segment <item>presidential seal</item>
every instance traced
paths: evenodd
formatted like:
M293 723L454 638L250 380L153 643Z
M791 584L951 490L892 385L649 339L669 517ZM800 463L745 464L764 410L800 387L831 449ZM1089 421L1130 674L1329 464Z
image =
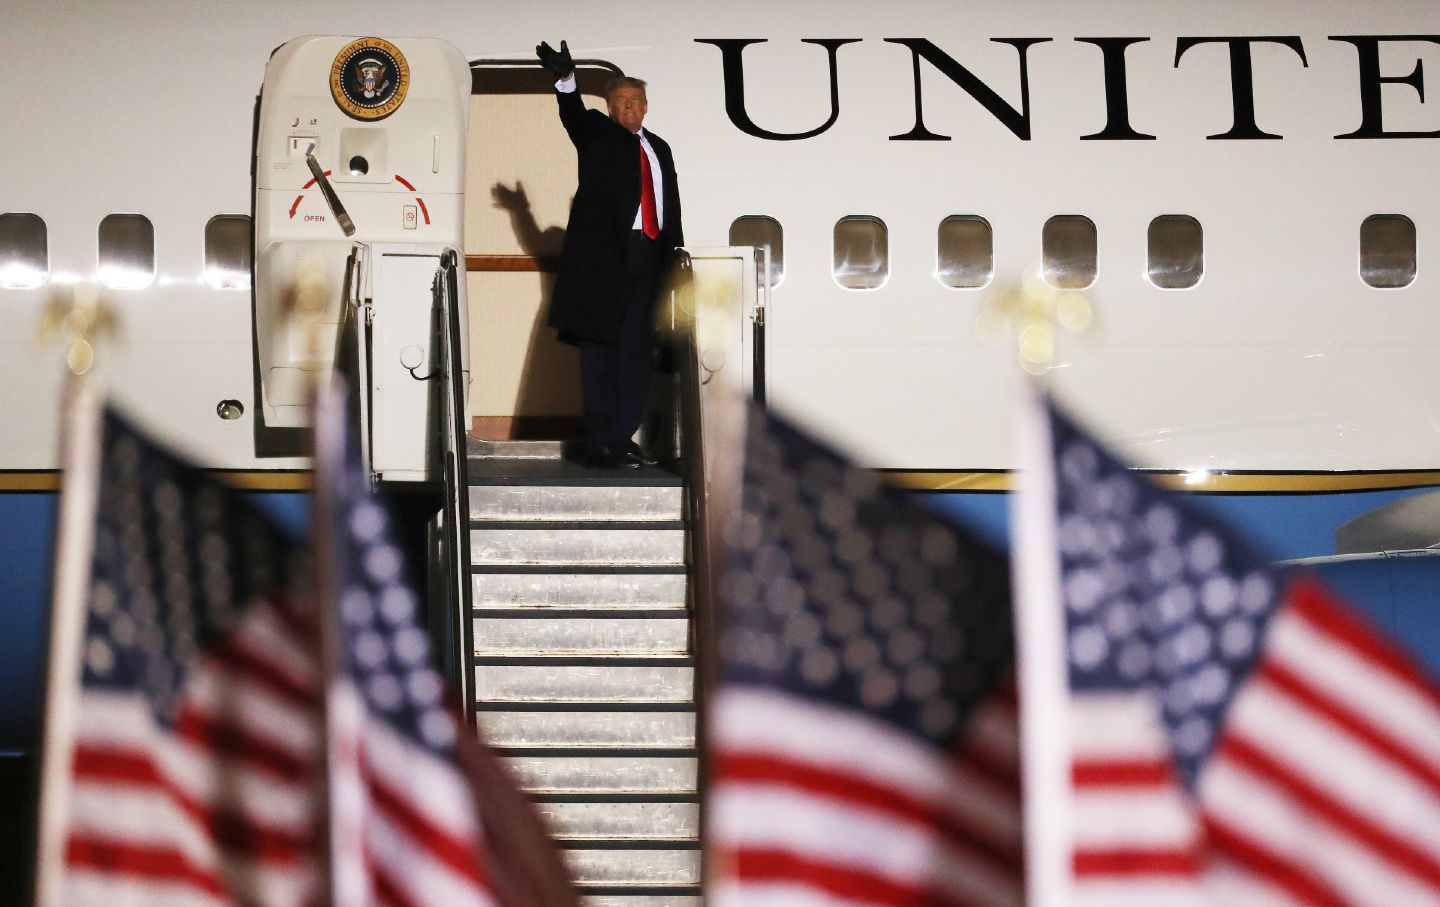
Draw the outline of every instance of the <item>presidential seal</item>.
M332 95L338 106L348 115L358 120L375 121L387 117L403 103L409 86L409 68L404 56L397 47L384 39L369 37L355 40L340 50L332 63L330 80Z

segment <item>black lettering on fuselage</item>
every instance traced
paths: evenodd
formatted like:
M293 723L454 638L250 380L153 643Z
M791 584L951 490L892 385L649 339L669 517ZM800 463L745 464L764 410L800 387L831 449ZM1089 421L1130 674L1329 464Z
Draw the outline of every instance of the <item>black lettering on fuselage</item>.
M839 113L837 49L845 44L856 43L862 39L802 39L802 43L819 45L827 50L829 70L830 112L827 120L817 127L806 131L791 133L776 132L759 127L749 117L745 104L745 82L742 55L745 48L751 44L766 43L766 39L696 39L696 43L711 44L721 49L726 111L731 122L744 133L757 137L774 141L785 141L806 139L822 134L837 121Z
M1029 50L1034 45L1052 42L1054 38L990 38L1016 49L1020 102L1018 108L928 38L884 38L883 42L902 46L910 51L914 124L909 131L887 137L893 141L950 141L952 136L931 130L926 124L923 111L922 60L957 85L1022 142L1032 139L1032 116L1028 74ZM1383 43L1416 42L1440 45L1440 35L1336 35L1329 40L1351 44L1357 52L1361 126L1334 139L1440 138L1440 128L1429 131L1385 130L1382 89L1388 85L1406 85L1425 103L1423 60L1418 57L1410 73L1389 75L1381 72L1380 49ZM743 133L766 141L795 141L819 136L836 125L840 115L838 49L862 41L857 38L807 38L800 41L826 49L830 106L828 117L814 128L785 132L759 127L747 111L743 51L752 44L767 43L767 39L753 38L694 39L720 49L725 109L732 124ZM1296 35L1254 36L1182 36L1175 39L1174 68L1178 69L1186 53L1199 45L1224 44L1228 54L1233 121L1228 131L1205 136L1209 140L1280 140L1284 136L1262 129L1256 121L1253 46L1270 43L1289 49L1308 70L1309 64L1301 37ZM1154 141L1156 136L1137 130L1131 123L1128 93L1127 49L1153 39L1144 36L1077 37L1073 40L1100 48L1106 115L1104 129L1077 137L1082 141ZM1037 106L1044 113L1043 99Z
M1414 69L1405 76L1383 76L1380 71L1380 42L1425 42L1440 44L1440 35L1410 35L1406 36L1331 36L1330 40L1352 44L1357 50L1360 82L1361 126L1353 132L1334 136L1338 139L1440 138L1440 131L1386 131L1383 127L1382 86L1386 84L1405 84L1413 88L1423 104L1425 97L1423 74L1423 61L1417 57Z
M1026 141L1031 139L1027 51L1031 45L1050 42L1052 38L991 38L993 42L1014 46L1018 54L1021 95L1021 106L1019 111L966 68L927 39L919 38L886 38L885 42L903 45L911 50L914 86L915 126L908 132L888 137L893 141L950 141L950 136L933 133L924 125L920 60L924 59L971 96L1019 139Z

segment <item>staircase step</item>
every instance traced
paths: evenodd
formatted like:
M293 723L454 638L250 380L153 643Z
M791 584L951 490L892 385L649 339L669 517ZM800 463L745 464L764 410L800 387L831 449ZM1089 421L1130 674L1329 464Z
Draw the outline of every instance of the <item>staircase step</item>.
M498 441L467 437L467 456L472 460L478 461L484 459L526 459L561 460L567 442L559 440L520 440Z
M694 712L664 711L631 712L595 711L528 711L484 711L476 717L483 739L495 747L524 747L565 746L661 748L694 747L696 724Z
M664 654L685 655L689 646L688 632L689 622L683 611L677 616L665 618L569 617L519 618L504 616L473 619L473 630L476 655L523 654Z
M695 886L700 883L700 851L696 849L601 849L588 848L567 848L562 851L578 883L596 885Z
M640 523L622 528L592 528L573 523L553 523L534 527L516 523L472 524L471 534L471 564L596 565L681 565L684 560L684 531L683 524L668 522Z
M683 489L678 486L650 486L485 485L469 487L469 507L471 520L597 520L632 521L680 520L683 516Z
M599 840L620 839L643 841L697 841L700 830L699 804L695 802L662 802L600 803L536 803L536 809L549 825L553 835L563 842L593 839Z
M551 659L553 663L513 664L487 664L478 659L475 668L476 700L498 702L524 702L558 700L573 702L603 702L644 701L674 703L690 701L693 697L693 666L666 663L665 659L654 659L658 664L624 665L586 664L563 664L564 659Z
M495 607L578 608L636 608L685 608L687 578L683 572L657 573L589 573L477 572L472 575L472 605L477 610Z
M697 789L697 759L693 756L527 756L504 756L514 770L522 788L528 792L545 794L566 793L608 793L623 797L639 793L674 795L695 793Z
M548 456L521 456L517 457L471 457L467 462L467 475L471 486L502 485L583 485L617 487L654 486L679 486L683 484L680 475L669 466L646 466L622 470L587 467L573 459Z

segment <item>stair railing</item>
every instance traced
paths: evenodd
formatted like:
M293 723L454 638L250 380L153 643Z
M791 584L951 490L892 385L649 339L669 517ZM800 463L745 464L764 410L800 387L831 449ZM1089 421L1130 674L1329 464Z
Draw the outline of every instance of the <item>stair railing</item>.
M474 650L469 525L469 490L465 417L466 374L463 363L458 291L459 257L454 249L445 251L435 278L435 302L438 316L443 369L441 431L444 441L439 452L445 488L445 503L441 518L450 612L454 617L456 632L450 636L457 651L449 653L455 667L451 679L462 698L465 714L473 721L474 699L474 676L469 664Z

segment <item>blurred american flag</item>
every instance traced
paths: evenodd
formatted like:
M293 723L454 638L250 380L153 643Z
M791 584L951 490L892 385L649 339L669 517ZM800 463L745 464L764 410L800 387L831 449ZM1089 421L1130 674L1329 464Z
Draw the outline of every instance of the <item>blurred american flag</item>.
M508 774L445 702L445 684L431 663L430 645L386 510L370 493L369 480L333 395L317 419L318 487L314 534L323 570L313 569L309 545L290 537L239 493L159 448L115 413L104 416L98 486L68 795L63 798L63 873L40 884L48 903L77 907L375 905L574 905L574 896L558 852ZM487 841L486 827L504 839Z
M455 759L465 727L445 702L446 685L431 661L431 642L422 627L421 602L407 579L405 559L395 540L387 511L371 492L369 471L362 465L358 440L349 432L340 391L323 393L316 413L317 537L327 597L338 605L325 628L333 633L328 651L333 663L327 695L331 879L335 907L442 904L448 907L481 907L495 902L487 876L476 793Z
M105 415L90 590L82 648L83 676L77 718L60 903L68 905L303 905L316 903L319 890L321 741L320 664L309 566L301 546L235 492L156 447L115 413Z
M712 762L707 833L712 884L707 898L721 905L810 904L1019 904L1021 885L1016 713L1010 674L1013 654L1007 561L982 543L782 422L755 410L750 419L744 473L743 512L733 533L723 585L722 683L710 706L709 743Z
M1440 903L1440 700L1435 683L1408 655L1312 578L1272 566L1222 525L1129 470L1052 406L1047 410L1060 600L1069 691L1065 724L1070 736L1069 882L1075 904L1290 904L1413 905ZM1055 552L1024 550L1020 569ZM1039 801L1036 816L1043 825L1047 804ZM1039 600L1021 602L1021 607L1044 609Z

